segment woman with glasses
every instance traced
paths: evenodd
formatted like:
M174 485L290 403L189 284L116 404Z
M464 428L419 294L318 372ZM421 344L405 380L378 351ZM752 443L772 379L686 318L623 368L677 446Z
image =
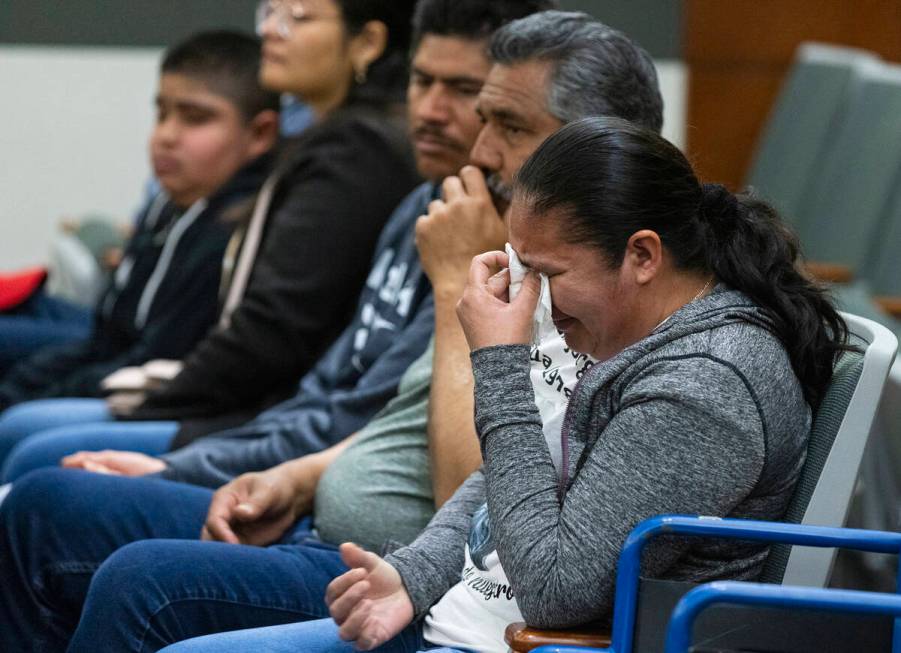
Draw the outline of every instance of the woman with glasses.
M349 321L368 271L377 237L394 208L418 181L404 126L401 105L405 96L413 0L266 0L257 7L257 29L263 40L260 79L265 88L298 97L311 109L315 121L300 137L284 141L278 165L226 254L221 297L225 311L217 327L186 358L178 375L133 402L135 394L107 403L100 399L48 400L17 405L13 414L0 417L0 432L6 440L20 442L7 461L7 482L36 467L57 464L61 457L79 450L128 449L136 430L160 432L151 440L165 444L165 449L143 453L158 455L200 436L245 423L266 407L294 394L297 383ZM116 407L116 415L143 423L114 422L109 406Z

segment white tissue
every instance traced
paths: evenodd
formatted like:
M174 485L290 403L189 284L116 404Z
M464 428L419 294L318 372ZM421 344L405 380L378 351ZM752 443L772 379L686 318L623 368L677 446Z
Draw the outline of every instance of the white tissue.
M546 275L541 274L540 299L533 318L533 342L530 354L530 378L534 392L536 405L542 418L543 430L551 460L559 476L563 465L562 428L568 400L579 379L595 362L592 358L571 350L553 324L550 288ZM511 301L519 291L528 268L522 264L512 247L508 243L505 248L508 255L511 282L509 294Z
M552 305L549 282L546 274L540 273L540 292L539 301L533 316L532 333L532 344L536 345L558 335L552 319ZM528 266L524 266L511 246L508 242L505 247L509 260L508 267L510 275L509 297L511 302L521 289L523 280L528 270Z

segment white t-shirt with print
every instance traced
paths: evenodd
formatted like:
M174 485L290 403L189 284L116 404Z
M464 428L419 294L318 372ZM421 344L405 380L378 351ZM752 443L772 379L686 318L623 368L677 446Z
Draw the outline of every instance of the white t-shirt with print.
M506 625L523 620L513 592L491 540L487 505L483 505L473 516L469 541L465 548L465 559L460 581L446 593L430 610L425 620L424 637L429 643L488 653L505 653L508 649L503 638ZM569 397L578 381L596 361L568 348L562 336L553 328L550 315L551 305L547 278L542 275L541 297L536 311L534 332L540 342L532 347L530 377L535 393L536 404L542 417L543 429L550 456L559 475L562 468L562 423ZM525 270L519 263L510 246L511 300L518 290Z
M507 648L503 640L503 632L508 624L522 619L513 591L503 570L496 552L488 541L479 541L470 548L470 544L466 544L464 564L460 582L450 589L430 611L425 620L424 638L433 644L457 648L461 647L480 652L505 653ZM470 538L472 543L479 526L487 526L487 511L484 505L473 517L473 533ZM486 544L492 550L479 554Z

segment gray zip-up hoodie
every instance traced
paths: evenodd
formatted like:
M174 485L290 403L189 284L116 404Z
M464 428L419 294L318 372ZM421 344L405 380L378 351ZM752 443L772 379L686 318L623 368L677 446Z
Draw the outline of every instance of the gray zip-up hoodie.
M707 297L684 306L651 335L590 370L572 393L564 428L569 453L562 496L544 437L529 378L529 346L496 346L473 351L477 426L485 462L434 517L425 531L410 545L386 557L399 571L419 617L459 580L472 513L487 500L493 541L526 622L535 627L566 627L603 618L611 611L617 558L627 534L640 520L663 512L777 520L784 513L802 466L811 418L800 384L765 312L742 294L720 285ZM748 579L758 576L767 548L731 541L692 540L665 537L647 548L644 558L644 576L697 581L725 578Z

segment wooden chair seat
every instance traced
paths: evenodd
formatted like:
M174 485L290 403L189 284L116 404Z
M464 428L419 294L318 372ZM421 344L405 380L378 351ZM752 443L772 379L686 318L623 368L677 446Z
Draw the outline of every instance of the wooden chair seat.
M559 630L546 630L528 627L524 622L516 622L508 625L505 632L505 640L507 644L514 653L526 653L540 646L549 645L581 646L598 648L610 646L610 629L600 626L587 626L567 631Z
M841 264L809 261L804 264L804 266L809 274L816 279L824 282L833 283L849 283L854 280L854 272L850 266Z
M878 296L873 298L875 302L883 311L896 318L901 319L901 297Z

